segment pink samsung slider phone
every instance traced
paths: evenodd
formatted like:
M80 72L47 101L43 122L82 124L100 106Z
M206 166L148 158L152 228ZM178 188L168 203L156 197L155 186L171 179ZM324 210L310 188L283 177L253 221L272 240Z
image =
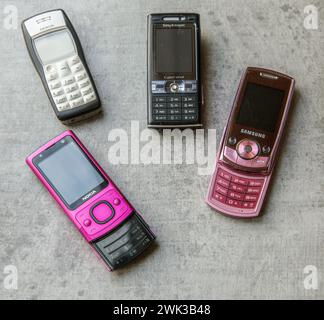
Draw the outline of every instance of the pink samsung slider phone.
M216 210L230 216L247 218L259 216L274 168L280 143L286 122L293 95L295 83L294 79L286 75L270 70L248 67L242 77L227 125L224 131L219 150L217 154L215 169L209 187L206 202Z
M121 267L143 252L154 240L155 236L143 219L126 199L72 131L66 131L53 139L27 157L26 161L32 170L62 208L88 242L104 261L110 270Z

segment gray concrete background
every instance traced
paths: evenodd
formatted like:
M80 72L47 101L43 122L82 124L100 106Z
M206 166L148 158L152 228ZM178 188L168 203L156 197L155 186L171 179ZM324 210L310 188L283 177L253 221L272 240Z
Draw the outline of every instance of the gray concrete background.
M67 128L57 121L38 77L27 54L19 25L17 30L5 30L1 22L0 35L0 97L1 105L0 128L1 149L0 154L0 299L64 299L143 299L246 298L250 299L271 298L324 298L324 273L323 146L324 96L323 65L324 59L323 2L303 0L288 1L270 0L155 1L149 0L133 1L35 1L0 0L0 13L4 19L3 8L10 3L18 8L19 21L39 12L60 7L65 9L78 33L103 103L104 116L72 127L135 207L141 212L158 236L157 246L145 256L121 271L110 274L104 269L80 235L24 163L24 157L37 147ZM108 162L108 134L114 127L129 130L131 120L138 120L144 129L146 122L146 14L163 11L176 12L193 11L201 14L206 102L205 115L205 128L217 128L218 138L226 122L241 73L246 66L253 65L272 68L296 77L298 89L283 149L263 216L252 221L235 220L216 213L203 202L210 177L197 175L197 165L113 165ZM315 3L320 13L319 31L308 31L303 28L304 6ZM18 290L10 291L4 289L2 282L5 277L2 270L8 264L16 265L19 273ZM305 290L303 284L305 265L316 265L319 275L319 290ZM131 85L124 91L126 79Z

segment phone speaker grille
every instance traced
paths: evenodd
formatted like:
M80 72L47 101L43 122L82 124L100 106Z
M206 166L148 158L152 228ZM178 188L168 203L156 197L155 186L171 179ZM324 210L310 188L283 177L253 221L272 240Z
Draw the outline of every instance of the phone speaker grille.
M267 73L260 72L260 76L266 78L274 80L278 80L279 77L271 74Z

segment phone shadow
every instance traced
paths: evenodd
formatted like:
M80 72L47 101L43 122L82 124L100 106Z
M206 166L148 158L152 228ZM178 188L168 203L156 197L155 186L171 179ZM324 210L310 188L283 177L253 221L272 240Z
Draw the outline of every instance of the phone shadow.
M119 269L113 271L113 275L120 276L127 274L136 266L136 268L141 267L142 262L144 264L146 259L149 259L149 256L153 254L157 249L159 245L155 238L154 242L151 243L149 247L145 249L145 250L126 265L122 267Z
M79 121L74 122L67 124L63 124L67 127L71 128L72 130L75 129L81 128L85 126L90 126L95 122L101 121L103 120L105 116L104 113L105 113L103 109L99 113L88 118L83 119Z

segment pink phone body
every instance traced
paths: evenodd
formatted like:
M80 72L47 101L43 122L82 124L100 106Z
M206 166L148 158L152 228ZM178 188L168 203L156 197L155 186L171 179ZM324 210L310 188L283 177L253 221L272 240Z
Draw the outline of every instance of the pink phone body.
M122 266L137 256L154 240L155 236L139 214L127 200L77 137L72 131L65 131L38 149L26 158L27 163L34 173L54 198L87 241L103 259L110 270ZM95 182L86 191L87 183L92 180ZM68 167L69 157L73 163ZM67 198L74 197L72 201L68 201ZM76 189L71 196L71 189ZM88 182L83 182L84 178ZM69 176L71 171L71 179Z
M227 125L224 130L219 149L217 153L215 166L208 190L206 201L211 207L224 214L235 217L246 218L256 217L260 214L278 155L278 150L288 115L294 90L295 83L294 79L286 75L266 69L249 67L242 76Z

